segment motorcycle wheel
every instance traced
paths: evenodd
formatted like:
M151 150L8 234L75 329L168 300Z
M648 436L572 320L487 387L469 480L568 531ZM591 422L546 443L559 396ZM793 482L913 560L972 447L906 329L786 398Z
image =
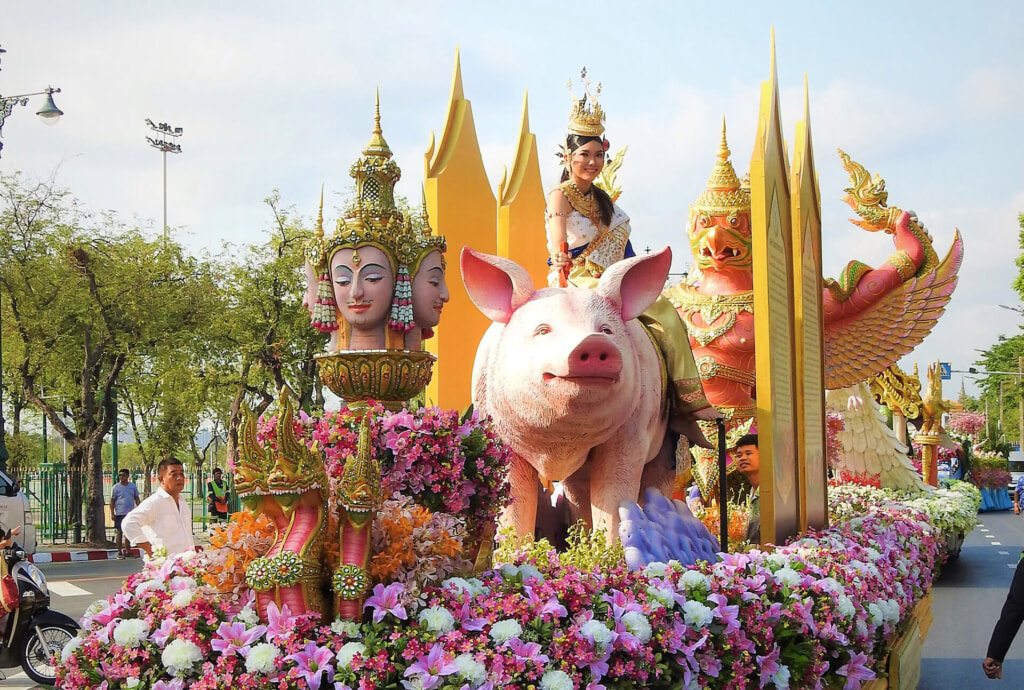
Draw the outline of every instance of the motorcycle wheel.
M39 631L45 643L45 648L34 629L27 631L22 646L21 665L26 674L36 683L42 685L54 685L57 667L54 661L54 655L59 655L64 647L72 638L76 636L78 631L70 626L52 624L39 626Z

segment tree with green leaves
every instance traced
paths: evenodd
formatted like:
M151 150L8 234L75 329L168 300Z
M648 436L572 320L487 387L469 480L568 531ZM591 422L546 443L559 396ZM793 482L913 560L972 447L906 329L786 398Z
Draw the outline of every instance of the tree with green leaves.
M125 227L111 212L95 216L84 213L66 190L57 189L51 180L29 185L18 175L0 175L0 244L4 362L13 375L10 387L46 416L55 431L65 439L70 449L68 464L72 483L69 519L77 522L84 506L87 541L105 543L102 448L117 413L116 396L126 370L165 348L172 348L189 339L215 311L209 304L217 293L208 266L187 255L173 242L147 239L139 230Z

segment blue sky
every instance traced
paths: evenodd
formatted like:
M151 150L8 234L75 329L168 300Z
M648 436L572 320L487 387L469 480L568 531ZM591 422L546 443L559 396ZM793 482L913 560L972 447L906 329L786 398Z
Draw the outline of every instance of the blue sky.
M770 30L775 26L783 120L789 138L801 111L804 74L809 80L812 128L823 203L825 274L834 276L854 257L877 265L893 250L888 237L869 235L846 222L850 212L839 200L846 181L834 149L840 147L887 180L891 204L918 211L944 255L956 226L963 232L966 256L957 293L934 333L905 363L941 359L963 369L1000 333L1015 334L1019 318L997 305L1019 303L1011 288L1018 249L1016 215L1024 209L1020 123L1024 105L1024 50L1019 46L1024 4L1012 2L960 3L639 3L628 9L624 3L314 2L3 2L1 95L60 86L57 103L67 114L56 128L43 127L32 114L40 103L18 110L6 121L0 170L57 179L94 210L112 209L157 231L162 211L160 154L146 145L145 117L184 127L183 153L168 160L169 225L195 251L262 239L270 217L261 201L275 188L304 215L313 216L321 182L327 186L327 217L333 219L349 188L348 169L370 133L374 88L380 87L384 132L405 174L398 191L417 200L429 134L442 128L456 47L461 51L463 77L492 186L512 157L525 90L547 183L558 174L554 155L570 105L564 84L584 66L602 85L612 148L628 145L621 204L631 216L638 246L673 246L678 271L690 263L684 233L686 207L703 188L712 165L722 115L727 118L734 163L741 175L747 168L756 126L759 84L768 77Z

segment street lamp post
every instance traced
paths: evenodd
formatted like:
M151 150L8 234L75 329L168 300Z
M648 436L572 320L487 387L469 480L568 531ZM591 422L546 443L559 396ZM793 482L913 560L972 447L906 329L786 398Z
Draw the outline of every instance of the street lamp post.
M27 106L30 97L40 95L46 96L43 106L35 113L47 124L56 124L63 112L56 107L53 98L53 93L60 93L60 88L55 89L49 86L44 91L22 94L6 97L0 95L0 136L2 136L2 128L7 117L12 114L14 107L18 105ZM4 391L3 380L2 347L2 324L0 324L0 470L6 471L9 454L5 441L5 421L3 415L3 395ZM0 47L0 48L0 58L7 51ZM4 144L0 142L0 152Z
M183 134L183 129L179 127L173 127L165 123L154 124L148 117L145 121L151 130L159 134L157 138L146 136L147 140L152 147L162 152L163 162L163 232L165 241L168 236L167 211L167 153L181 153L181 146L176 143L177 138Z

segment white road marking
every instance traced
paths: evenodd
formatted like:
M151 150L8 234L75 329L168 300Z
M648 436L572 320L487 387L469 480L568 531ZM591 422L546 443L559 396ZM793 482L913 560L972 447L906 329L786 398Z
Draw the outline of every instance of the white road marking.
M1009 555L1009 552L1007 551L998 551L999 555Z
M985 537L989 539L994 539L995 537L994 535L990 534L986 534Z
M996 542L994 541L989 544L992 545L1000 546L1002 545L1001 542Z
M981 527L980 530L982 532L988 532L989 530L987 528Z
M1012 564L1008 564L1006 565L1010 568L1016 568L1017 564L1015 563L1010 563Z
M51 592L63 597L86 596L92 593L71 583L66 581L50 581L48 584Z

